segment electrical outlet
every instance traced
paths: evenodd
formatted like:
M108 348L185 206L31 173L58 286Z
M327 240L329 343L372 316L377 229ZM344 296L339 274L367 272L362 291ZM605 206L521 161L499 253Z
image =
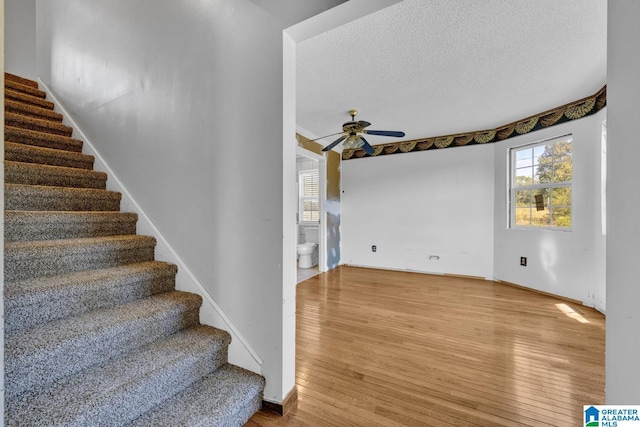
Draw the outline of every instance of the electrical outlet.
M520 257L520 264L521 266L525 266L526 268L527 264L527 257Z
M371 248L372 252L376 252L377 251L377 247L376 245L372 245Z

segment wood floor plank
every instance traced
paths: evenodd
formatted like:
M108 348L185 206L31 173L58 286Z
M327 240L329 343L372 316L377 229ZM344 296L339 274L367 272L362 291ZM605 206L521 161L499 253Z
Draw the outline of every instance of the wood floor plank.
M262 410L252 417L246 426L554 426L579 425L582 420L582 404L604 404L604 354L605 322L602 313L562 299L495 282L466 278L358 268L343 266L305 281L297 285L296 380L299 397L297 407L284 417Z

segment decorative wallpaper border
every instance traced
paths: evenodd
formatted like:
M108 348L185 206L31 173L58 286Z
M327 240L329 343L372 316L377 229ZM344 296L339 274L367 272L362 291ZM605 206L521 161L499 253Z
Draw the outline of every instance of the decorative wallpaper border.
M569 121L578 119L596 113L606 106L606 85L593 95L579 100L494 129L466 133L418 139L375 145L373 155L368 155L361 149L345 149L342 153L343 160L429 150L472 145L493 143Z

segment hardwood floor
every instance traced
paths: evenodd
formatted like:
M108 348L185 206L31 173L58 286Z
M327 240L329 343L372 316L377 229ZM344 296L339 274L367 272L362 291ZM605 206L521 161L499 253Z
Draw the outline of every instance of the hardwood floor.
M263 410L253 416L246 426L560 426L582 426L583 404L604 404L604 357L605 317L595 310L559 299L506 285L482 280L348 267L340 267L297 285L296 381L298 389L298 405L285 418Z

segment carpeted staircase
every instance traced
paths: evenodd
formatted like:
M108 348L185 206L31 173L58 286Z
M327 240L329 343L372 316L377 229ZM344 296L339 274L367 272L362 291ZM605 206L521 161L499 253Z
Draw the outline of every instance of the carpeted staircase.
M154 260L155 238L136 234L136 214L119 212L121 194L105 190L107 175L93 170L93 157L82 153L82 142L71 137L72 129L66 126L36 82L5 73L5 422L7 426L240 426L262 405L263 377L226 363L229 333L199 323L200 296L174 290L176 266Z

